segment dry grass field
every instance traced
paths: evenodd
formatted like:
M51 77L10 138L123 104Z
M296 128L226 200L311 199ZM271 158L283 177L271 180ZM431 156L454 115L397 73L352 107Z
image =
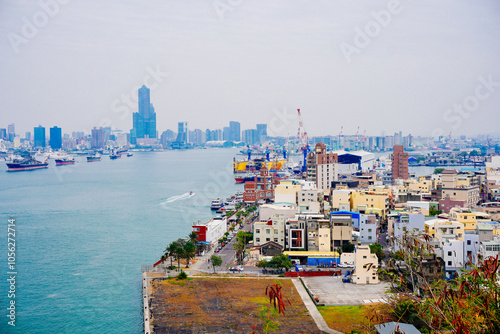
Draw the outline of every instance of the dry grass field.
M155 334L174 333L252 333L253 327L256 324L255 333L262 333L264 321L259 316L262 305L269 305L269 300L265 295L266 285L275 284L277 280L271 279L227 278L194 278L186 280L171 279L152 283L151 318ZM291 280L280 279L284 294L291 304L286 307L285 314L273 319L281 325L276 333L321 333L304 305Z

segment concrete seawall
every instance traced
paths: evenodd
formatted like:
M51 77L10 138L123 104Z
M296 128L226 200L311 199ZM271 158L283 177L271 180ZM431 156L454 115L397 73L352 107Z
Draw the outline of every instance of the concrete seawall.
M144 333L147 334L151 334L150 321L149 299L149 279L147 276L147 272L143 272L142 274L143 280L143 301L144 323Z

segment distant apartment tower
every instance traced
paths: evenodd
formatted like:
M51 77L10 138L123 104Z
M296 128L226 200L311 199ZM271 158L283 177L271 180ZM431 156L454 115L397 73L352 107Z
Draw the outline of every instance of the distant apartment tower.
M132 135L135 139L140 138L157 138L156 123L156 114L153 106L150 101L150 89L143 85L138 91L138 112L133 114L133 124Z
M188 123L186 122L178 122L178 132L176 142L186 144L189 142L188 129Z
M313 152L308 153L306 162L307 166L307 180L316 182L316 188L326 190L331 188L331 183L338 180L338 175L336 166L338 161L338 157L336 153L331 152L327 152L326 146L322 143L317 143Z
M49 144L50 146L53 150L57 150L62 148L62 133L61 128L55 126L51 128L50 129L50 135Z
M229 124L230 134L230 141L237 142L241 141L241 134L240 123L235 121L231 121Z
M248 129L243 131L243 141L248 145L254 145L259 142L258 137L257 130L253 129Z
M31 141L31 131L30 133L29 131L25 133L25 140L29 142Z
M392 162L392 182L397 179L405 179L405 180L409 178L408 163L408 153L404 151L403 145L395 145L393 149Z
M8 125L8 140L11 142L13 142L15 135L15 124L13 123Z
M105 144L104 137L104 131L102 127L98 128L94 127L91 131L91 148L94 149L100 149L104 148L104 142Z
M231 141L231 137L230 128L228 127L223 127L223 139L221 140L226 141Z
M0 139L5 140L7 139L7 129L3 128L0 128Z
M257 141L262 144L263 143L267 140L267 124L258 124L256 125L257 131Z
M34 128L34 147L37 148L43 148L46 146L45 131L45 127L42 127L40 124L39 126Z

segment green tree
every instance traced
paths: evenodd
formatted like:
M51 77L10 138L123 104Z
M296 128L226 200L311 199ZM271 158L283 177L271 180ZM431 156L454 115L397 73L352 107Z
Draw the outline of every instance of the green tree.
M236 240L234 244L233 243L233 247L236 251L236 255L238 263L241 264L243 263L245 252L246 246L253 238L253 233L250 232L240 231L236 234Z
M258 260L257 267L262 268L267 268L271 266L269 261L268 261L264 259L259 261Z
M184 246L183 252L183 256L186 260L186 267L189 267L190 260L194 258L196 253L196 248L195 244L191 241L187 241Z
M172 268L173 264L173 259L176 255L178 244L175 242L171 242L167 247L165 250L164 255L170 257L171 265L170 265Z
M184 257L184 249L186 242L184 239L180 238L174 242L176 245L174 249L174 256L176 259L178 263L178 272L180 269L180 259Z
M370 252L377 255L379 262L384 258L385 258L385 254L384 254L382 246L378 243L374 243L369 245L370 249Z
M343 244L341 250L342 248L342 253L350 253L354 252L355 246L355 245L349 242Z
M442 213L442 210L439 210L434 207L435 206L430 206L429 211L429 216L434 216L438 215Z
M281 254L273 256L270 262L271 266L274 268L281 270L285 269L287 272L292 266L293 268L293 264L291 260L284 254Z
M215 274L215 267L220 266L221 266L222 262L223 262L222 257L216 255L212 255L210 259L214 272Z
M434 174L440 174L446 169L444 168L435 168L434 170Z

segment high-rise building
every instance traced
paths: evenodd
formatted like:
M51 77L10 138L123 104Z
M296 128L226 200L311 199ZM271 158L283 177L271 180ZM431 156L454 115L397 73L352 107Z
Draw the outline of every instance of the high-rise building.
M55 126L51 128L50 129L50 135L49 144L50 146L53 150L57 150L62 148L62 133L61 128Z
M91 131L91 148L94 149L100 149L104 148L105 141L104 140L104 131L102 127L98 128L94 127Z
M318 189L327 190L331 188L332 181L337 181L338 179L337 165L338 159L338 154L331 152L327 152L326 145L322 143L317 143L313 152L308 153L306 164L307 164L307 180L315 182Z
M263 143L267 140L267 124L258 124L256 125L257 131L257 141L262 144Z
M26 132L25 135L25 140L29 142L31 141L31 132Z
M0 128L0 139L5 140L7 139L7 129L3 128Z
M8 125L8 140L11 142L13 142L15 135L15 124L13 123Z
M230 121L229 125L230 137L229 141L237 142L241 141L241 136L240 123L235 121Z
M189 143L188 128L188 123L186 122L178 122L178 132L176 142L180 143L185 144Z
M258 141L259 143L258 136L258 131L255 129L248 129L243 131L243 141L248 145L255 145Z
M397 179L405 179L405 180L409 178L408 163L408 153L404 151L403 145L395 145L393 150L392 161L392 182Z
M231 136L230 129L229 127L224 127L223 130L223 140L225 141L229 141L231 140Z
M133 124L132 135L135 139L140 138L157 138L156 123L156 114L153 106L150 101L150 90L144 84L138 91L138 112L133 114Z
M39 126L34 128L34 147L37 148L43 148L46 146L45 131L45 127L42 127L40 124Z

